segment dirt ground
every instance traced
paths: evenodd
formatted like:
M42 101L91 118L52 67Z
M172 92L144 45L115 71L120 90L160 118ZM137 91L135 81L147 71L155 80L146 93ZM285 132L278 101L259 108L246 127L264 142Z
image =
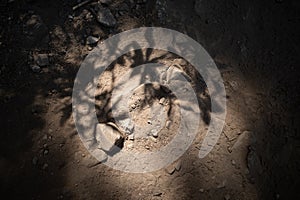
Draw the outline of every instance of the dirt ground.
M0 123L1 127L0 142L0 189L3 199L182 199L299 199L300 172L299 97L299 44L300 1L285 0L254 1L193 0L189 1L177 0L102 0L101 6L110 10L117 23L110 27L97 22L95 9L98 4L96 0L73 10L81 1L74 0L49 1L27 0L6 0L1 2L0 31L1 60L0 71ZM108 104L112 91L113 81L110 77L118 78L129 69L144 63L155 62L171 65L177 64L193 81L198 98L204 124L187 152L173 164L155 172L135 174L114 170L92 157L79 138L72 116L72 90L77 71L87 55L98 43L120 32L144 26L156 26L172 29L186 34L201 44L214 60L223 78L227 96L227 114L224 128L216 146L205 158L199 159L198 155L209 121L210 110L209 95L206 91L200 75L195 73L191 65L178 56L167 52L143 50L133 52L115 61L100 79L96 97L96 109L99 122L104 123L113 122ZM156 137L150 136L146 139L125 140L123 150L144 152L156 150L170 142L178 125L179 109L174 96L170 95L165 88L145 87L137 90L130 100L131 115L140 126L149 125L149 105L162 106L172 125L164 125ZM87 38L92 35L96 43Z

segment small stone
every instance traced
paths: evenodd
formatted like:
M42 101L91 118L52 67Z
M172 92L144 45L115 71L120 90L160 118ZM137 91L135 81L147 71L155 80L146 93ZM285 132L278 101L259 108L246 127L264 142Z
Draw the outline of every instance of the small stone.
M44 170L48 168L48 164L46 163L45 163L42 168Z
M136 107L135 103L134 105L133 103L131 106L132 109L135 109Z
M145 147L148 151L150 148L147 144Z
M82 157L85 157L87 155L83 154L82 153Z
M158 140L154 137L152 136L148 137L154 142L156 143L157 141Z
M135 135L131 134L129 135L128 136L129 141L130 140L134 140L134 136Z
M151 125L153 123L151 122L153 121L149 120L146 122Z
M38 161L38 159L35 155L32 160L32 164L35 165L37 165Z
M205 191L203 190L205 189L201 188L198 190L202 193Z
M172 175L176 170L176 168L172 165L171 165L167 167L166 170L168 174Z
M93 49L93 48L89 46L87 47L88 51L94 50Z
M165 101L165 98L164 97L160 99L159 104L163 105Z
M88 36L86 40L86 44L89 45L96 44L99 40L99 38L92 36Z
M41 70L41 68L40 67L36 65L32 65L31 68L32 71L36 73L40 72Z
M151 135L156 138L157 136L158 138L158 132L155 130L151 130Z
M236 164L235 160L232 160L231 162L234 167Z
M48 155L49 151L50 150L45 149L47 150L44 150L43 154L46 155Z
M181 168L181 161L178 161L175 166L176 171L179 171Z
M49 65L49 59L47 54L39 54L35 56L34 55L36 64L40 66L41 67Z
M97 21L105 26L110 27L114 27L116 24L116 20L112 13L111 12L108 8L100 7L99 8L99 9L97 13Z
M216 187L218 188L216 189L220 189L225 187L226 185L226 181L224 181Z
M166 122L166 128L169 129L172 122L169 120Z
M224 197L225 200L230 200L230 195L228 194L227 193Z

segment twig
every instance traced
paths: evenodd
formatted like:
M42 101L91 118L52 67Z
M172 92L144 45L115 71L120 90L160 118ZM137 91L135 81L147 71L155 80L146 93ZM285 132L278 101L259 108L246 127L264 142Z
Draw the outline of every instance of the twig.
M93 0L86 0L78 4L73 7L73 11L91 2Z

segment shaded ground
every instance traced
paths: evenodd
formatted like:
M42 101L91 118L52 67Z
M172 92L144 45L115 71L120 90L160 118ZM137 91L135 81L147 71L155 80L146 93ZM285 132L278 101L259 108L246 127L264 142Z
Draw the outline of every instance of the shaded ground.
M118 21L114 28L105 27L97 22L89 8L93 7L93 3L72 11L72 7L79 3L74 0L44 2L35 0L7 1L1 3L0 34L1 57L0 76L0 110L1 114L0 157L1 194L10 199L199 199L287 199L299 197L297 190L299 183L299 114L298 110L299 96L299 33L297 29L299 22L299 1L271 1L267 3L260 1L217 1L199 0L186 2L177 0L160 1L156 7L154 1L115 1L107 6ZM113 170L98 162L87 152L77 134L71 114L71 99L73 82L80 65L93 46L86 44L86 38L91 35L101 38L99 42L119 32L142 26L160 26L177 30L188 35L204 46L216 63L223 77L227 95L227 113L226 124L219 140L213 151L204 159L198 159L198 153L204 134L199 134L190 148L174 165L152 173L142 174L129 174ZM142 51L132 52L131 62L116 62L110 67L117 69L120 64L134 67L142 63L151 61L151 56L144 56ZM39 72L33 70L33 54L48 53L50 65L41 67ZM176 58L169 55L154 62L173 62ZM209 112L208 103L204 101L200 110ZM99 112L97 117L105 119L103 112ZM180 63L181 67L186 70L187 63ZM102 97L107 100L109 92Z

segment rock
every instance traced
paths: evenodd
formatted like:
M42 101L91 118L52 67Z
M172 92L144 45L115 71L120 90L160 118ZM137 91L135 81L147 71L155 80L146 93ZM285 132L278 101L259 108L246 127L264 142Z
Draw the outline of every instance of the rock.
M41 70L41 68L37 65L32 65L31 68L32 71L36 73L40 72Z
M156 143L157 141L158 140L154 137L152 136L148 137L154 142Z
M44 165L42 167L43 171L44 170L48 168L48 164L46 163L44 163Z
M35 165L37 165L38 161L38 159L35 155L32 160L32 164Z
M201 188L198 190L202 193L205 191L203 190L205 189Z
M49 65L49 61L48 54L37 54L39 55L34 55L34 57L35 63L41 67Z
M48 155L49 151L50 150L45 149L47 150L44 150L43 154L46 155Z
M105 124L101 124L101 123L97 125L96 135L96 139L101 149L102 149L105 151L110 151L111 149L114 145L117 140L120 139L121 136L110 126Z
M172 122L169 120L166 122L166 128L169 129Z
M96 44L99 40L99 38L92 36L88 36L86 40L86 44L89 45Z
M165 168L165 169L168 174L172 175L176 170L176 168L172 165L169 166Z
M157 136L158 138L158 131L156 130L151 130L151 135L156 138Z
M151 125L153 123L151 122L153 121L149 120L146 122Z
M179 171L181 168L181 161L178 161L175 166L176 171Z
M164 97L160 99L159 104L163 105L165 101L165 98Z
M110 27L114 27L116 24L116 20L112 13L111 12L108 8L100 7L99 8L97 12L97 16L96 17L97 21L105 26Z

